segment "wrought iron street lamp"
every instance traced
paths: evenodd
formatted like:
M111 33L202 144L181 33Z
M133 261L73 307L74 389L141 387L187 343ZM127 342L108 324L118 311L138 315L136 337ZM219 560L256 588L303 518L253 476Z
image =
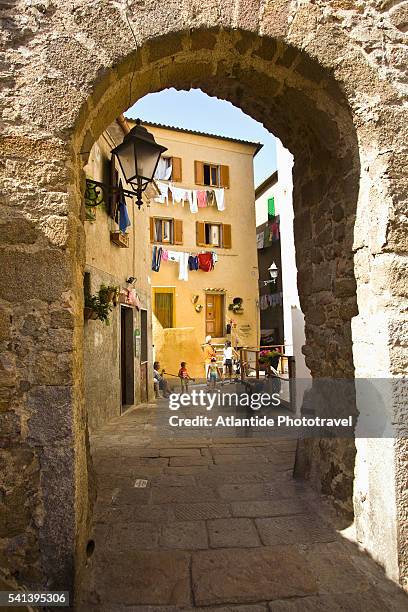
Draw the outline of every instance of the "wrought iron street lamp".
M103 201L103 192L110 194L120 192L127 196L136 197L136 204L140 210L142 203L142 195L149 183L153 181L154 176L160 157L168 149L156 142L153 135L140 124L139 118L135 125L124 138L122 143L110 151L113 159L117 159L125 180L130 186L132 190L124 189L120 186L107 185L87 178L85 200L89 206L96 206Z
M131 185L132 189L137 195L137 203L139 210L142 205L142 194L148 184L152 182L160 157L167 149L163 146L156 143L153 135L147 129L140 125L140 120L136 120L136 124L125 137L122 143L112 150L112 155L117 158L121 169L127 183Z
M276 282L276 280L278 276L278 269L274 261L272 263L268 269L272 282Z
M271 280L264 280L260 281L261 284L266 285L271 283L275 284L278 277L279 271L278 267L276 266L275 262L272 262L268 269L269 275L270 273Z

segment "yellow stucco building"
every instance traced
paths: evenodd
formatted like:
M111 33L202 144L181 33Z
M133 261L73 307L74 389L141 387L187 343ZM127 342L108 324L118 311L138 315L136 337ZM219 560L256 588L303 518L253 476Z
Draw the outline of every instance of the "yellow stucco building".
M150 271L152 298L154 355L168 373L177 374L181 361L186 361L191 377L204 377L202 348L206 335L211 335L214 343L222 344L228 338L237 346L254 346L258 344L259 325L258 286L253 159L262 145L249 142L148 123L144 123L157 142L168 148L156 172L156 183L161 197L150 199L150 252L152 263Z
M108 324L96 319L85 317L84 332L84 344L85 396L89 426L92 432L109 420L133 406L153 399L153 371L151 307L151 293L149 273L150 259L147 246L149 242L149 199L158 193L152 184L143 195L143 206L139 211L132 197L115 197L107 192L103 194L103 202L92 209L87 199L85 228L86 242L86 255L84 284L85 304L104 287L115 287L118 293L108 316ZM129 128L122 116L105 130L92 147L85 170L87 179L102 182L109 186L118 186L121 182L124 188L128 188L123 175L112 155L112 149L121 143ZM119 217L123 211L117 209L121 200L126 210L129 224L124 232L120 231Z

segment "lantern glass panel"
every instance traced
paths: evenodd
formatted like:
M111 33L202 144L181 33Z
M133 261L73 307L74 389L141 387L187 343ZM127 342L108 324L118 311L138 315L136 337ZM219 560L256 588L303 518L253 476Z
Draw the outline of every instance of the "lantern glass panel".
M144 181L151 181L153 177L161 153L156 144L152 144L141 141L135 143L135 149L137 161L137 175Z
M129 140L124 142L116 148L115 152L120 164L123 173L127 182L131 182L137 175L135 161L135 153L134 142Z

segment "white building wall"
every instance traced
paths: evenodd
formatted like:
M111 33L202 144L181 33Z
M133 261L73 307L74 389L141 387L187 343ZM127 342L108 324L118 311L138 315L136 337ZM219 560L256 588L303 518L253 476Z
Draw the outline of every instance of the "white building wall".
M287 348L286 353L294 356L296 361L296 378L310 378L310 371L306 366L304 356L300 350L305 342L304 325L304 317L301 310L297 286L297 273L293 224L294 217L292 195L293 190L292 171L294 159L292 155L282 144L277 138L276 143L278 181L256 199L256 227L268 221L267 202L269 198L274 197L275 201L275 213L280 215L280 234L282 277L284 332L284 341Z

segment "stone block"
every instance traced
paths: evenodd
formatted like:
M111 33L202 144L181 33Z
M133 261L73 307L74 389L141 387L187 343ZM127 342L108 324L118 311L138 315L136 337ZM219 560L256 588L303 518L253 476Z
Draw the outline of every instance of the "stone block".
M73 377L72 366L72 354L67 352L59 354L44 352L37 353L36 361L31 365L30 372L30 383L40 385L52 385L56 386L63 385L67 385L71 382Z
M160 449L160 457L200 457L201 453L200 448L175 448L173 449Z
M258 501L239 501L231 503L231 507L232 515L236 517L254 517L287 516L304 513L308 511L309 509L306 502L300 499L286 498L280 498L282 499Z
M193 30L190 35L191 43L191 47L193 51L204 49L212 49L215 47L217 40L217 35L215 32L208 30Z
M256 547L261 545L254 522L248 518L227 518L223 519L218 519L207 521L210 546L212 548L226 548L233 547L238 548Z
M5 310L1 309L0 312L0 342L7 340L10 338L11 328L11 315Z
M311 515L302 514L304 515L282 516L267 518L260 518L256 519L256 523L263 545L295 544L303 544L313 542L330 542L337 539L337 535L335 531L324 524L321 520L317 520Z
M269 61L273 59L276 53L277 49L277 42L273 39L266 37L262 38L260 43L253 51L253 55L265 60Z
M8 271L7 276L2 276L0 280L0 298L12 302L22 302L32 299L37 299L51 302L60 299L62 294L70 285L70 274L67 255L60 250L44 250L31 253L9 249L0 251L1 268ZM29 277L31 282L21 282Z
M115 522L114 524L110 524L97 527L94 533L95 546L106 547L113 551L131 551L157 549L159 544L160 526L154 522L145 523L141 522L133 523L132 522L126 523Z
M259 465L267 463L267 458L261 455L253 453L248 453L246 454L241 453L237 454L216 454L214 457L214 462L216 465L233 464L237 464L237 470L239 470L238 465L242 463L246 465L254 464Z
M260 499L264 498L264 488L261 483L251 484L228 484L219 486L218 489L221 499L231 501L239 501Z
M108 607L119 602L126 607L135 604L142 605L145 610L147 605L166 606L174 606L178 609L184 608L190 604L190 554L174 551L153 551L135 552L127 552L127 553L113 552L100 563L99 571L102 579L100 597Z
M178 521L167 525L163 525L160 540L160 544L161 548L190 550L203 549L208 549L208 542L206 526L204 521Z
M369 589L370 584L367 576L354 565L345 551L341 542L334 542L325 544L320 543L309 546L303 550L302 554L304 557L306 565L316 578L317 581L319 594L336 594L343 595L347 593L353 593L364 592Z
M272 549L267 548L204 551L193 554L192 573L193 588L196 605L220 605L224 603L247 603L271 600L286 597L305 596L317 593L317 586L316 579L304 563L301 555L292 547L277 547Z
M207 465L212 462L210 458L204 457L200 454L195 456L188 455L184 456L178 456L170 457L170 464L169 462L170 467L174 467L197 466L203 466Z
M20 217L14 217L8 221L2 220L0 222L0 244L8 245L21 244L32 244L37 241L39 234L38 229L34 223Z
M0 411L0 446L7 446L17 441L19 436L21 432L21 420L19 415L13 412Z
M357 286L354 278L339 278L335 280L335 285L334 292L337 297L345 297L354 296L356 293Z
M73 329L75 321L74 316L72 312L68 310L59 310L57 311L55 310L50 313L50 328L56 328Z
M181 51L182 49L182 36L178 33L176 34L171 34L154 40L148 44L148 55L149 61L153 62L163 58L164 57L172 56Z
M42 387L35 387L28 393L28 407L30 411L30 416L28 420L28 432L29 438L37 444L52 445L65 440L70 441L73 431L73 416L71 409L73 398L72 388L68 386L44 386Z
M215 490L209 487L199 487L201 486L193 487L162 487L152 490L152 503L163 504L175 503L196 502L212 500L216 498Z
M177 520L204 520L227 517L231 516L231 512L228 504L225 504L217 502L204 502L200 503L178 504L173 507L174 515Z

